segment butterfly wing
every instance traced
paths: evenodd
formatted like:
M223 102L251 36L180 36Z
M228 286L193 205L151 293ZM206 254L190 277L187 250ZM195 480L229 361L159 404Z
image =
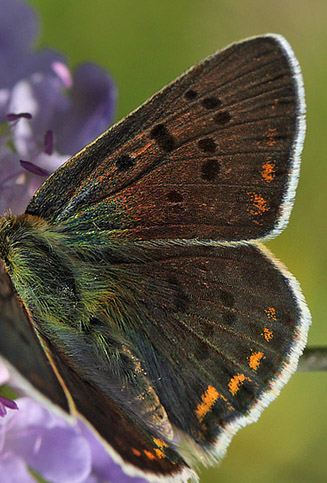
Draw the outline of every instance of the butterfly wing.
M170 422L208 455L221 458L233 434L241 427L256 420L261 412L278 394L296 368L298 359L305 345L310 317L298 284L279 262L275 261L265 247L254 244L231 246L224 245L206 246L173 245L169 246L146 247L147 262L127 267L139 280L141 299L137 301L141 311L139 329L130 331L130 338L142 354L145 369L168 415Z
M1 334L0 341L0 358L6 364L10 363L10 373L13 378L14 382L18 383L20 387L26 388L27 394L34 394L39 400L41 395L45 396L51 403L58 406L66 412L69 412L69 407L65 393L54 372L48 359L32 326L31 321L27 313L19 303L9 278L5 271L2 261L0 259L0 330Z
M129 385L116 383L124 380L118 372L128 374L128 365L123 360L115 366L114 360L107 366L101 366L101 383L86 370L88 363L88 333L83 346L84 367L77 358L79 341L70 339L69 344L74 350L63 354L54 341L46 340L45 345L78 413L91 425L102 439L111 455L131 474L162 477L175 476L179 482L191 475L188 465L178 451L178 437L192 444L192 453L205 462L222 457L234 433L241 427L256 420L261 410L275 398L294 370L305 343L310 317L298 285L292 276L262 247L254 243L232 246L224 244L204 245L173 244L145 246L144 254L138 251L138 259L116 261L116 269L132 274L139 288L122 301L125 312L114 302L109 321L115 327L122 326L128 343L140 357L142 369L127 378ZM162 436L156 415L162 406L175 433L173 438ZM136 310L132 326L128 306L132 300ZM149 396L151 389L158 397L156 406ZM144 387L140 374L145 374L150 386ZM52 394L46 393L42 385L37 388L52 400ZM129 397L128 392L139 395L135 398ZM106 387L115 396L109 397ZM100 361L95 359L95 367Z
M53 223L79 224L79 230L90 231L96 226L98 230L111 231L111 235L136 240L196 238L201 239L238 240L261 238L278 233L288 220L298 176L300 154L304 132L304 106L301 77L298 64L288 43L281 36L269 35L237 43L215 54L191 69L157 94L137 110L84 149L53 174L41 187L27 207L26 213L43 217Z
M54 362L70 393L73 398L76 409L84 421L97 433L108 452L116 462L122 465L125 472L133 476L140 476L148 478L152 481L186 481L195 474L177 451L175 444L167 439L163 440L161 435L157 433L154 427L150 428L140 422L137 418L133 418L130 412L126 412L116 401L106 395L103 389L81 376L61 357L56 349L51 343L47 346L53 355ZM147 405L146 397L143 399L144 408L150 412L154 409ZM166 480L165 477L173 477L177 480ZM113 381L108 380L108 385ZM128 402L133 405L133 401Z

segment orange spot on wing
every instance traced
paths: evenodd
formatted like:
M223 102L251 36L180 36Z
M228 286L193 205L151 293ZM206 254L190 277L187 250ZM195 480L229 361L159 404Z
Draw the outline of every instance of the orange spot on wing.
M158 459L161 459L166 457L166 456L162 451L158 449L154 449L154 450L156 454Z
M270 343L270 341L273 337L273 332L268 329L269 328L264 328L264 332L262 334L268 343L269 341Z
M211 409L214 404L218 398L219 397L219 393L217 391L214 387L209 385L205 393L201 396L202 402L198 404L197 409L196 407L195 413L199 421L202 422L202 421L206 415Z
M262 352L255 352L250 356L249 361L249 367L256 371L258 368L261 362L261 360L264 356L264 353Z
M253 203L253 207L254 208L250 209L250 213L254 215L262 215L264 212L269 211L270 208L267 201L261 196L256 193L250 192L246 193L251 196L250 197L250 201Z
M141 452L138 450L134 448L132 448L132 453L133 451L134 455L139 456L141 456Z
M277 128L269 128L267 132L268 141L267 142L268 146L272 147L276 144L276 140L272 139L275 134L276 134Z
M246 380L251 381L251 379L243 374L238 374L232 378L228 385L229 387L230 392L234 395L236 394L242 385Z
M153 440L155 443L160 449L156 448L153 448L154 454L151 452L147 450L144 450L144 454L146 455L148 459L152 460L157 459L161 459L166 458L166 456L164 452L162 451L164 447L168 447L168 445L162 440L158 438L154 438Z
M166 442L158 438L154 438L153 440L156 445L160 448L168 447L169 446L165 443Z
M272 163L266 162L262 167L262 176L267 183L269 183L274 179L275 175L275 165Z
M277 321L276 313L276 309L274 307L270 307L267 309L265 309L265 312L268 318L271 320Z
M156 458L156 456L154 454L147 450L144 450L144 453L149 460L155 460Z

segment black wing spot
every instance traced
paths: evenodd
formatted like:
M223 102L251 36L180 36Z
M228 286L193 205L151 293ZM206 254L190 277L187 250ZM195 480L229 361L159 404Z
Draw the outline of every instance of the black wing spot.
M226 124L231 120L231 116L229 112L227 111L221 111L214 116L214 120L216 124L222 125Z
M236 321L236 316L234 312L230 311L226 311L222 314L222 318L223 322L224 323L228 326L234 325Z
M205 152L211 153L215 152L216 148L216 144L214 140L211 138L204 138L198 141L198 145L201 150Z
M199 342L195 350L195 354L194 354L197 359L201 361L202 360L204 360L208 358L210 354L209 353L207 344L206 344L203 342Z
M220 289L218 294L221 301L224 306L227 307L231 308L234 306L235 300L234 302L234 297L231 293L224 290Z
M191 89L189 90L185 93L185 98L189 100L192 100L196 98L198 94L197 93L197 92Z
M151 131L151 138L155 140L160 148L164 151L169 152L173 150L175 146L175 142L173 137L169 132L167 128L162 124L157 124Z
M184 291L176 277L173 275L168 278L168 284L170 285L173 290L174 294L174 300L175 310L178 312L185 312L187 309L190 301L189 297Z
M126 171L132 167L135 163L135 160L130 156L126 154L121 154L116 161L116 166L119 171Z
M202 100L202 106L209 110L212 109L214 109L220 106L222 103L219 98L215 97L207 97Z
M207 181L211 181L209 182L215 181L216 178L220 170L220 163L215 159L211 159L202 164L202 178Z
M214 323L206 323L206 324L203 328L203 335L208 338L213 336L215 331L215 327Z
M178 203L182 202L184 198L183 197L181 194L174 190L171 190L167 195L167 200L170 202L174 203Z

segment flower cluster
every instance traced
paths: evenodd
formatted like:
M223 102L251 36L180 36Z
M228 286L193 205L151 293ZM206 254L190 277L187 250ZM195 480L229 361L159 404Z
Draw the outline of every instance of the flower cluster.
M9 209L15 213L23 212L31 196L46 177L68 158L106 129L112 121L115 109L116 90L110 76L102 69L92 63L86 63L80 66L72 78L64 57L51 50L33 50L32 46L38 33L38 24L35 12L19 0L0 0L0 26L1 30L0 43L0 214Z
M9 210L14 213L23 212L30 198L45 178L63 162L108 127L114 116L116 94L114 85L109 75L99 67L90 63L80 66L72 77L64 57L51 50L34 50L33 46L38 32L38 22L34 11L20 0L0 0L0 215ZM0 395L0 482L36 483L29 468L48 481L62 483L94 483L103 481L139 483L145 480L126 476L118 465L114 463L92 432L81 422L73 426L38 403L27 397L18 398L17 403ZM0 362L0 386L11 381L7 370Z

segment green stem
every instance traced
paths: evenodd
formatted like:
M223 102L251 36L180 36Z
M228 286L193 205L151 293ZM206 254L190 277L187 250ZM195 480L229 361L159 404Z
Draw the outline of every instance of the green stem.
M303 355L299 358L298 372L321 371L327 371L327 347L315 347L313 348L309 347L304 350Z

